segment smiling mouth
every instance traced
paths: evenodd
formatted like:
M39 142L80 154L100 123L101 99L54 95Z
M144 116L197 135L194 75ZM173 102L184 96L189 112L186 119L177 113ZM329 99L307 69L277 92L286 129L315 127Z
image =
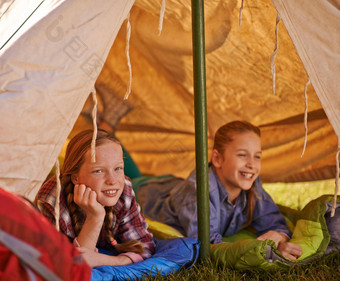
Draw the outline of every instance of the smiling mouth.
M248 179L251 179L254 175L254 173L240 172L242 176Z
M106 190L102 192L107 196L112 197L113 197L117 195L118 191L117 189L113 190L112 189L110 190Z

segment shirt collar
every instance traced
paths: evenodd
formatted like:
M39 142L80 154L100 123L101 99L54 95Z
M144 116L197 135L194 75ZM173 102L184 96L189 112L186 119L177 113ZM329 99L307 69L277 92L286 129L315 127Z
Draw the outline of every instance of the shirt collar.
M228 193L226 190L218 177L214 168L211 164L208 168L212 169L214 176L216 180L217 185L221 202L227 202L230 204ZM246 207L247 202L246 193L243 189L237 198L236 198L234 206L240 205L242 210Z
M246 191L242 190L238 197L236 198L235 205L239 204L240 205L242 210L244 210L245 209L247 204L247 200Z
M225 201L229 202L228 198L228 194L223 185L218 177L214 168L211 164L209 167L209 169L211 169L217 184L217 188L219 193L219 195L221 202L225 202Z

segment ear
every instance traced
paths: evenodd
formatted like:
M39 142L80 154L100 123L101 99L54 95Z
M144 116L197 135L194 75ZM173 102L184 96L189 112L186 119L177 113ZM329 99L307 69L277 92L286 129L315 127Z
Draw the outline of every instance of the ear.
M71 180L73 184L78 184L78 176L76 174L72 174L71 176Z
M212 157L211 159L212 163L215 168L220 168L222 164L223 160L223 156L215 149L213 149L212 153Z

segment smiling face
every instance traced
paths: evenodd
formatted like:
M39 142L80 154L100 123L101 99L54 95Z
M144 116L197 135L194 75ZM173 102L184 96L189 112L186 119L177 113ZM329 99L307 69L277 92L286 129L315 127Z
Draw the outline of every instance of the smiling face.
M91 164L91 150L87 151L84 157L84 161L78 173L72 176L72 182L75 184L83 184L95 191L97 195L97 201L104 206L114 206L117 202L123 191L125 178L124 173L124 165L122 149L120 145L111 141L107 141L101 145L96 147L96 162Z
M261 144L260 137L252 131L246 131L248 132L234 133L232 137L232 141L225 145L225 148L223 154L219 153L215 148L213 151L212 158L212 162L218 177L229 195L229 199L232 203L242 190L249 190L252 186L254 181L259 175L261 168Z

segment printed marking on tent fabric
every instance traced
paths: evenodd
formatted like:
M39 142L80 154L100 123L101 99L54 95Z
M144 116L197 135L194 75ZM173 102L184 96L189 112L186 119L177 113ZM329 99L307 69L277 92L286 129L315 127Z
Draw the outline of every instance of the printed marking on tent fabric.
M72 60L76 62L84 58L89 49L87 45L84 42L79 36L74 36L65 46L62 51ZM97 78L105 62L96 54L92 53L85 61L81 66L81 68L84 72L87 75L91 78ZM65 34L64 29L60 26L63 19L63 15L60 15L50 23L46 29L45 33L48 40L55 43L59 42L63 39Z

